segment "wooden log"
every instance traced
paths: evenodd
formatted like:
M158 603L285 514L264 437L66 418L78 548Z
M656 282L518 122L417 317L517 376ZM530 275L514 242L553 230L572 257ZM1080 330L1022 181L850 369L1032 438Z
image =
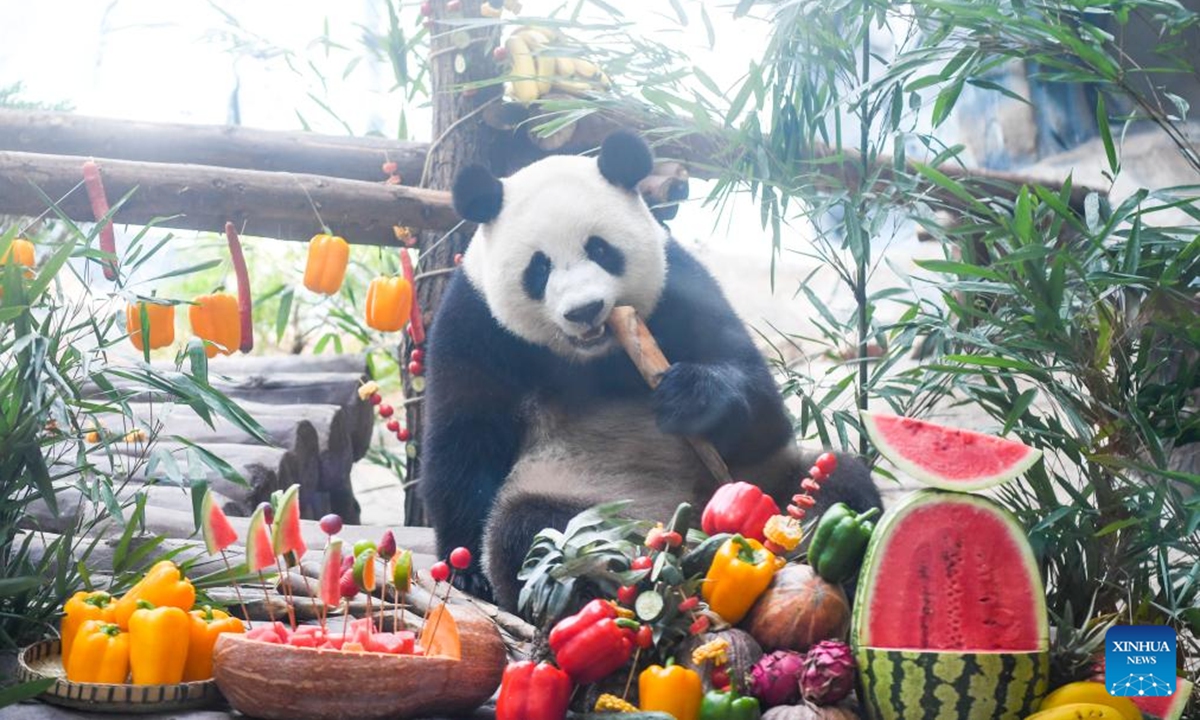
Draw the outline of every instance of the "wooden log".
M0 150L89 157L96 156L146 162L192 164L320 175L380 183L387 179L381 168L384 162L394 161L403 184L418 183L428 149L428 143L390 140L377 137L352 137L323 135L307 132L279 132L236 126L146 122L137 120L104 118L49 111L0 109Z
M227 356L219 355L209 361L209 373L232 377L242 375L269 375L279 373L312 373L319 372L358 373L366 380L369 376L366 355L354 353L325 353L317 355L236 355ZM157 362L154 363L155 368L174 370L174 362Z
M308 175L236 169L99 159L98 163L111 204L134 189L138 189L114 216L117 223L142 224L164 217L157 225L183 229L217 231L231 220L246 235L306 241L321 230L313 204L328 227L352 244L397 245L393 225L446 230L458 223L447 193L408 187ZM79 157L0 151L0 214L39 216L48 209L35 185L58 203L61 211L75 221L94 221L87 195L77 186L82 177Z
M250 512L259 503L267 500L273 491L286 488L301 481L301 466L293 451L262 445L250 445L231 443L213 443L203 445L205 450L218 457L233 468L246 481L247 487L226 479L215 470L203 464L191 466L194 471L204 473L202 478L214 489L233 500L240 501ZM179 463L185 463L188 446L178 443L159 441L151 448L150 459L157 453L169 453ZM148 482L166 478L165 468L161 464L149 473L148 464L139 471L136 479ZM133 447L114 444L115 452L125 455L127 450L133 452Z

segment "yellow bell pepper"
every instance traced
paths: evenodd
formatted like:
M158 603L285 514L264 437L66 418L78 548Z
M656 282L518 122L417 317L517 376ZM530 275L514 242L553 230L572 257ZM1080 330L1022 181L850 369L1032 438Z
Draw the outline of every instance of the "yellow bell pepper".
M212 358L218 353L229 355L238 350L241 344L241 329L239 303L237 297L224 291L197 297L189 308L189 320L194 335L215 344L206 343L205 350L207 357Z
M110 624L113 619L112 595L103 591L86 592L78 591L64 605L64 615L60 625L61 648L64 665L70 657L73 641L82 625L89 620L98 620Z
M310 240L304 278L304 286L311 291L327 295L333 295L339 291L344 279L349 257L349 246L343 238L325 234L317 234Z
M404 277L377 277L369 285L366 301L365 316L368 327L385 332L395 332L401 330L409 320L413 296L411 284Z
M143 350L142 326L141 321L141 307L145 307L149 330L149 349L155 349L170 346L174 341L175 306L158 302L139 302L128 304L126 312L127 329L131 342L139 351Z
M736 624L743 619L758 598L770 584L777 567L774 554L764 548L762 544L755 540L736 535L721 545L713 559L702 585L702 596L712 610L730 624Z
M698 720L703 694L702 680L696 671L668 662L666 667L653 665L645 669L639 676L639 705L641 710L662 712L671 715L677 720Z
M130 639L128 634L121 631L117 625L99 620L88 620L79 627L74 639L70 655L65 657L66 679L75 682L125 684L129 672L130 662Z
M113 620L123 629L129 629L130 618L137 609L139 600L144 600L156 606L165 606L174 607L184 611L190 610L195 602L195 591L190 581L182 577L180 570L173 562L166 560L153 565L143 579L136 584L113 605Z
M206 604L202 609L189 612L190 628L187 656L183 677L184 682L208 680L212 677L212 654L217 637L223 633L245 633L241 620L219 610L214 610Z
M182 681L189 650L191 617L179 607L156 607L142 599L129 621L130 665L133 685L175 684Z

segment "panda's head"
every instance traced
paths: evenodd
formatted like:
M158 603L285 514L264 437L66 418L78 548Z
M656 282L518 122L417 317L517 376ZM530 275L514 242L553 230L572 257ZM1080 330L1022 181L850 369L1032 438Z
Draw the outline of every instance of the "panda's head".
M536 162L500 181L479 165L467 167L457 176L453 190L454 207L461 217L480 224L462 263L468 278L484 298L498 323L521 338L573 360L588 360L612 351L614 344L605 322L615 305L631 305L647 318L661 296L666 274L665 248L668 235L637 192L637 185L653 168L649 148L637 136L620 131L606 138L597 157L553 156Z

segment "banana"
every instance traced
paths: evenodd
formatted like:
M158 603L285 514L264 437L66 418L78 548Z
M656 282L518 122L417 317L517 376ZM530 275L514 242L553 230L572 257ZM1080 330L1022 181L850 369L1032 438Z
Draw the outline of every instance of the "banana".
M580 96L588 94L594 89L592 84L585 82L573 80L556 79L553 83L553 88L568 94Z
M535 50L547 47L553 45L556 41L556 36L546 33L542 28L525 28L520 33Z
M537 91L539 96L549 93L552 87L552 82L555 72L555 57L538 56L536 59L537 77Z
M556 69L557 75L563 78L571 78L576 74L575 63L572 58L564 57L556 58Z
M581 58L575 58L573 62L575 73L584 78L593 78L599 74L599 69L595 64L588 60Z
M510 37L506 42L505 46L512 63L512 73L515 79L511 81L512 91L512 96L519 102L526 104L536 101L541 93L539 89L540 84L535 77L538 73L538 69L529 46L519 34Z

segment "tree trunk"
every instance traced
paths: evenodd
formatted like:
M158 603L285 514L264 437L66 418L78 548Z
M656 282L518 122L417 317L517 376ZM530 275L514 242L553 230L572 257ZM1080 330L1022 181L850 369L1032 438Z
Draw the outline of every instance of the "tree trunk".
M434 27L431 44L431 80L434 106L432 139L422 187L448 191L458 170L468 164L477 163L493 169L495 153L500 150L496 131L482 121L481 112L476 112L483 104L499 97L503 89L499 84L471 93L454 88L461 83L485 81L498 75L492 52L499 43L499 27L460 29L441 20L447 15L445 3L432 3ZM454 257L465 250L474 230L474 225L464 224L444 238L441 232L425 232L418 237L421 253L417 274L454 266ZM405 521L407 525L426 525L427 521L417 488L420 478L419 454L422 424L421 403L407 405L407 424L418 452L409 454L405 500ZM426 277L417 283L416 293L426 328L430 327L440 299L450 275L444 273ZM480 17L481 0L462 0L461 8L463 18ZM413 379L405 371L405 393L409 398L418 395L423 382L413 388ZM402 368L407 369L407 359L415 346L410 337L402 348ZM465 70L456 72L456 63Z

